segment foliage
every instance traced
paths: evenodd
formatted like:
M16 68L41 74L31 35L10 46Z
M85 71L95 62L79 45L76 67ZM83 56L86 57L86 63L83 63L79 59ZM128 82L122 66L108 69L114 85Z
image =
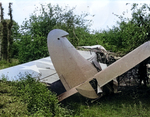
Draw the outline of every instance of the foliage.
M7 38L8 36L8 31L7 24L6 20L2 20L2 23L3 29L2 33L3 37L2 35L1 48L1 57L3 60L7 60L7 56L8 52L7 54L8 42Z
M52 94L45 85L41 83L35 79L30 77L30 75L27 75L26 78L22 78L16 83L17 91L17 96L21 96L24 102L28 104L27 106L28 110L31 114L38 113L40 112L41 113L45 116L56 116L60 114L63 112L58 103L58 99L57 99L56 95ZM65 115L65 112L64 113Z
M90 23L84 18L89 15L84 13L80 15L75 15L74 12L74 8L70 9L67 7L63 8L57 5L56 6L52 6L51 4L46 5L48 6L41 5L41 7L40 9L36 9L34 13L31 15L29 20L24 21L22 26L21 27L21 34L22 34L20 43L19 52L19 58L20 62L24 62L29 61L47 56L48 56L47 41L47 36L50 31L55 28L59 28L69 32L69 39L73 45L77 46L80 38L83 38L82 34L80 34L80 30L81 31L84 33L88 32L88 27ZM21 54L24 53L26 54Z
M117 25L112 27L107 30L97 31L93 31L93 34L89 34L88 32L80 31L82 34L81 38L79 40L79 45L92 45L99 44L105 47L107 50L119 53L122 55L123 54L125 54L131 51L142 44L147 41L149 41L150 35L150 31L149 33L150 27L150 7L146 4L142 4L140 5L136 4L132 4L131 10L132 14L131 13L132 17L130 19L125 17L126 16L120 16L116 15L120 20L121 21L117 21Z
M11 29L11 36L12 40L10 40L14 42L11 42L11 45L9 49L11 49L9 54L10 58L17 58L18 57L19 49L19 45L18 47L19 43L19 40L21 36L21 34L19 32L19 28L20 28L18 24L19 23L16 23L13 19L13 23ZM7 23L8 26L10 22L10 20L8 19L4 19L6 20L2 20ZM0 32L1 32L3 28L2 23L0 23ZM8 48L7 45L6 47L5 45L5 52ZM1 36L3 36L1 33L0 39L2 39ZM7 31L7 29L5 29L5 34ZM7 39L6 41L8 41Z
M86 18L89 14L84 13L80 15L78 15L74 14L74 9L76 8L68 9L68 7L63 8L57 5L56 6L52 6L51 4L46 5L48 6L41 5L41 8L36 10L30 17L30 19L25 21L21 27L21 34L22 34L20 42L16 43L19 47L17 51L19 51L19 59L21 63L29 61L48 56L47 43L47 35L49 31L55 28L59 28L69 32L69 36L67 37L72 44L76 47L76 46L89 45L94 45L98 44L104 46L107 50L120 53L125 54L131 51L140 45L149 40L149 38L150 32L149 34L150 25L149 12L146 12L150 10L150 9L148 5L144 4L140 7L136 7L139 5L137 4L133 4L131 9L132 13L132 17L131 19L116 15L121 20L117 22L118 26L113 26L113 28L107 30L99 31L93 31L93 33L89 32L90 21L87 21ZM89 25L86 24L89 23Z
M12 3L9 3L9 11L8 15L10 15L10 19L8 22L7 20L3 18L3 11L2 4L0 4L1 12L1 21L0 23L2 24L1 27L2 30L0 30L0 46L1 44L0 49L0 59L7 60L8 62L12 62L11 61L10 57L11 59L12 49L13 40L12 35L12 31L11 29L13 24L12 15L12 9L11 7Z
M118 26L115 26L111 29L110 29L104 33L105 35L105 42L107 42L109 46L108 47L112 49L112 50L116 52L117 51L123 51L121 52L126 53L130 51L131 51L140 45L147 41L149 41L150 35L150 31L149 33L150 27L150 7L146 4L140 4L142 5L138 7L138 4L132 4L132 8L131 9L132 13L132 17L130 19L128 18L123 17L125 16L120 16L116 15L119 19L120 17L120 21L116 22L118 23Z
M9 11L8 15L10 16L10 20L8 26L8 38L7 36L8 43L8 45L7 54L8 52L7 57L7 61L10 62L11 62L12 55L11 57L12 51L12 46L13 42L12 31L13 22L12 17L12 8L11 7L12 3L9 3Z
M6 62L8 61L2 60L0 62L0 69L2 69L13 66L20 64L19 63L18 59L12 59L12 62L10 63Z
M0 79L0 116L34 116L59 117L66 116L70 117L70 111L66 109L61 107L59 103L58 105L58 100L55 94L52 94L45 85L41 83L35 79L30 77L30 75L25 76L27 77L23 77L18 81L8 82L4 77L1 81Z
M3 78L3 80L0 80L0 115L1 117L5 117L12 116L10 117L23 116L27 116L27 106L26 104L22 102L20 98L12 94L12 93L15 88L16 87L12 86L12 83L5 80L7 79Z
M48 51L46 42L45 42L46 40L45 39L47 38L41 37L37 34L35 39L33 40L30 35L24 35L21 37L21 41L18 43L20 44L19 47L19 61L21 62L25 62L37 59L43 57L48 56Z
M99 31L93 31L93 33L89 32L89 28L91 24L89 20L86 20L86 17L90 15L87 13L83 13L79 15L74 14L74 12L75 8L71 8L71 9L67 6L63 8L58 5L52 5L50 4L46 5L42 5L41 3L41 7L36 9L34 13L30 15L30 19L25 20L22 25L19 31L19 27L18 24L14 21L13 20L12 31L13 40L12 49L12 53L10 56L14 58L19 58L19 61L22 63L37 59L48 56L47 41L47 36L49 32L53 29L57 28L62 29L68 32L69 32L69 36L67 37L69 40L75 47L79 46L88 45L94 45L98 44L104 46L107 50L120 53L125 54L131 51L140 45L149 40L150 36L150 31L149 33L150 27L150 9L149 5L145 4L132 4L131 10L132 14L131 13L132 17L130 19L123 16L125 15L121 16L115 15L121 20L117 22L117 26L113 26L111 29ZM0 27L2 26L0 23ZM2 49L5 50L7 49Z

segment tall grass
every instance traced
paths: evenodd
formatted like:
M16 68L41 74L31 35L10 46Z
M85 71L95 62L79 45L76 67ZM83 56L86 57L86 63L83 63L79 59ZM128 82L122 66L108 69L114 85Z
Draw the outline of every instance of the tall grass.
M36 116L51 117L55 117L70 116L71 111L61 107L55 94L54 94L50 91L48 89L45 85L33 78L29 75L25 76L27 77L22 78L18 81L10 82L5 79L1 80L0 83L0 116L15 116L13 117L20 116Z

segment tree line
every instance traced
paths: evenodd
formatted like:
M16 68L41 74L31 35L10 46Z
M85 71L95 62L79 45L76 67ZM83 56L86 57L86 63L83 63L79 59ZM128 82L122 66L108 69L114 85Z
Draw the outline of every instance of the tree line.
M36 8L34 12L30 16L30 18L24 21L20 27L14 20L12 26L8 26L9 28L2 28L8 35L12 34L6 38L12 37L14 43L10 42L6 45L11 45L12 51L11 57L19 59L21 63L37 59L44 57L49 56L47 46L47 36L49 32L53 29L57 28L65 30L69 33L68 39L75 47L85 45L94 45L98 44L104 46L107 50L120 53L123 55L131 51L140 45L149 40L150 36L150 8L148 4L137 4L135 3L131 5L131 12L132 17L130 19L125 17L124 15L119 16L117 15L115 16L119 18L119 21L117 21L117 25L114 25L113 27L106 30L93 31L93 33L90 32L91 20L85 19L91 14L85 13L81 13L83 14L78 15L74 13L75 8L69 8L68 6L64 7L60 7L59 5L54 5L50 4L44 5L41 4L41 8ZM9 46L7 46L7 52L11 51ZM11 33L7 31L11 27ZM7 54L7 58L9 58L10 54ZM1 33L2 35L2 30Z

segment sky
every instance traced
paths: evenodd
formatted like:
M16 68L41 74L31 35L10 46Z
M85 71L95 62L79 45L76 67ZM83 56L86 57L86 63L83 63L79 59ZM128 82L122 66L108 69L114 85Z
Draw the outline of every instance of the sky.
M60 6L64 7L65 6L69 6L70 8L75 7L77 8L74 10L75 14L82 14L82 12L86 12L90 14L90 16L86 18L93 21L92 22L91 30L102 30L110 28L114 25L116 25L116 22L120 19L113 14L122 15L125 10L126 14L125 17L131 18L131 11L130 13L131 4L136 2L137 3L150 3L149 0L0 0L2 3L4 10L4 18L9 18L8 13L8 6L9 2L11 2L13 3L12 7L13 11L13 20L15 20L20 26L25 19L25 18L29 19L30 15L32 14L36 7L40 7L40 4L45 4L52 3L50 4L54 5L58 4ZM126 3L131 3L128 5L126 5ZM91 16L95 15L94 16L94 17Z

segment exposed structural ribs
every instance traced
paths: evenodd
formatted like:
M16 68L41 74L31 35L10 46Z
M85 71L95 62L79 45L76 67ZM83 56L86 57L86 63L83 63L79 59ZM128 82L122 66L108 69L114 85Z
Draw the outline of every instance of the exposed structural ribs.
M94 78L97 80L99 86L102 87L109 82L115 78L121 75L129 70L146 59L149 57L150 57L150 41L149 41L147 42L146 42L137 48L126 55L109 66L107 68L96 74L91 78L90 78L83 83L78 87L76 88L79 93L84 96L89 98L93 98L93 99L98 97L92 86L91 86L89 82Z

